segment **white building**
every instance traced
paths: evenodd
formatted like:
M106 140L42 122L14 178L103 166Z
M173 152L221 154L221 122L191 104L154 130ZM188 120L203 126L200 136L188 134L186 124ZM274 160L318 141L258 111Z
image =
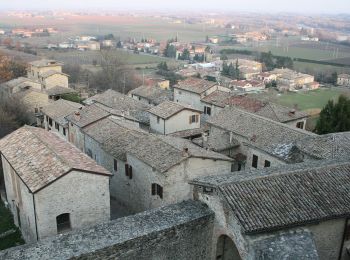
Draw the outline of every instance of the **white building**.
M350 75L348 74L339 74L337 80L337 85L350 87Z
M200 128L200 119L201 111L194 109L191 107L183 105L170 101L166 101L155 107L150 110L150 130L154 132L166 135L169 134L186 130L196 129Z
M235 89L236 90L244 92L253 92L260 91L265 89L265 84L262 82L254 80L235 80L231 81L231 87Z
M76 148L57 136L42 129L25 126L0 140L0 148L6 193L5 199L14 217L15 224L19 227L26 242L34 242L38 240L74 229L78 229L110 220L110 207L109 184L111 173L106 170Z

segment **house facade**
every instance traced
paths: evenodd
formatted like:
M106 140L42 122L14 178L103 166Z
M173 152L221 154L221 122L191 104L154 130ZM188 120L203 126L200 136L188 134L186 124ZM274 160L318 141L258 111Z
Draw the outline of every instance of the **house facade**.
M337 81L337 85L341 86L345 86L349 87L350 85L350 75L346 74L342 74L338 75Z
M183 105L174 102L168 101L169 102L164 102L150 110L150 131L161 134L165 135L177 132L188 130L197 129L201 127L200 120L201 111L192 108L188 106Z
M61 233L94 225L101 222L108 221L110 217L109 180L112 174L106 170L74 147L55 135L42 129L25 126L0 140L0 147L6 194L5 199L14 217L15 224L19 227L26 242L31 243Z

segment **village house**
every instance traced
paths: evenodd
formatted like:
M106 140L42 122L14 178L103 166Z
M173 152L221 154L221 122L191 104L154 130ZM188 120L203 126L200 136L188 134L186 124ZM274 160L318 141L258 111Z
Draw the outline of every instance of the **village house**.
M317 89L320 85L314 80L314 76L294 71L290 69L284 68L280 69L274 69L271 73L277 75L277 86L279 90L288 90L292 91L300 89L311 90Z
M129 92L129 96L146 104L156 106L166 101L172 101L173 99L173 93L172 91L168 89L164 89L157 86L141 86L135 89L134 89Z
M173 86L174 90L174 101L183 104L188 105L203 112L204 108L201 102L201 99L215 91L218 90L229 92L230 90L227 88L220 86L215 82L205 80L197 78L189 78L178 82L178 84Z
M255 80L232 80L230 86L234 89L243 92L254 92L261 91L265 89L265 85L263 82Z
M200 120L201 111L195 109L191 107L174 102L170 101L166 101L157 106L156 106L149 110L150 116L150 131L153 132L165 135L177 132L188 130L199 129L201 125Z
M68 131L68 122L65 117L76 112L77 111L81 110L84 106L78 103L73 102L61 99L47 105L41 109L42 116L40 118L40 122L38 122L38 125L43 127L45 130L60 134L59 135L63 138L68 141L69 134Z
M41 83L38 81L24 77L20 77L15 79L14 79L1 84L0 87L0 96L3 97L7 97L19 92L31 89L35 89L39 91L41 90Z
M122 207L127 209L131 213L138 212L157 207L175 203L192 198L192 192L188 181L198 176L211 175L231 171L232 159L220 154L199 147L184 139L168 136L150 134L121 120L116 120L112 118L106 118L84 128L84 134L85 152L99 163L114 174L110 184L111 197Z
M258 259L262 257L268 259L318 259L322 260L335 259L345 260L349 258L350 236L349 222L350 212L348 205L350 198L349 193L344 191L348 189L350 178L350 165L348 161L331 160L327 161L298 164L255 171L247 171L237 175L230 174L218 176L201 177L190 182L194 187L194 197L206 204L215 212L215 218L212 244L213 252L211 259Z
M337 80L337 85L341 86L345 86L350 87L350 75L346 74L339 74Z
M111 173L106 170L76 148L54 134L39 128L25 126L0 140L0 148L3 173L5 184L5 200L14 217L15 225L19 227L25 240L29 243L72 230L79 229L110 220L110 205L109 184Z
M90 105L94 103L98 103L103 106L104 106L106 110L111 109L119 112L127 116L133 117L140 123L140 127L144 129L149 129L149 110L153 107L150 105L134 99L133 98L113 90L110 89L100 94L98 94L83 101L85 105Z
M215 91L209 95L205 97L201 100L204 106L204 112L206 117L212 116L216 116L221 110L227 106L233 106L266 118L282 123L302 129L305 129L306 121L308 117L307 113L290 108L279 105L271 102L264 102L246 95L237 95L233 94L229 95L225 92L219 91Z
M255 76L256 79L265 83L265 84L270 83L277 80L277 75L269 72L262 72L256 75Z
M140 122L135 118L130 115L124 111L119 111L105 106L99 103L93 103L84 107L65 117L68 122L68 141L72 143L79 149L85 153L84 140L84 134L83 132L86 127L108 117L114 117L119 118L123 120L136 127L140 127Z
M210 128L208 137L203 137L202 140L195 140L196 143L204 147L224 154L236 159L235 170L250 169L258 169L275 166L283 164L297 163L303 161L303 157L299 152L295 152L294 143L298 140L311 136L318 136L312 133L256 115L232 106L225 108L215 116L208 119L207 122Z

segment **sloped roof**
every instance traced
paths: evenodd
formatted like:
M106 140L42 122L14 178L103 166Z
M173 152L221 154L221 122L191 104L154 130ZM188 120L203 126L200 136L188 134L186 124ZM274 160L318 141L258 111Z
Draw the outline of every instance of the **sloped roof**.
M299 150L308 155L317 159L323 159L346 158L350 158L350 132L343 132L339 133L335 133L323 135L308 137L300 140L296 142L296 146Z
M111 108L115 109L119 111L123 111L128 113L139 121L148 124L149 122L149 114L148 110L152 107L149 104L145 104L130 97L110 89L100 94L98 94L85 100L84 103L90 105L95 102L97 102Z
M196 146L187 140L168 136L161 136L150 134L139 129L137 129L123 125L116 121L106 118L96 123L86 127L84 130L85 133L96 141L101 144L103 149L114 157L124 161L126 160L126 154L129 153L135 156L147 164L161 172L165 172L172 167L191 157L209 158L219 160L231 161L232 159L220 154L200 148ZM188 153L184 153L184 148L188 148Z
M70 88L60 86L56 86L51 88L50 88L46 90L46 93L51 96L54 95L61 95L66 94L73 93L77 92L75 90Z
M189 78L182 81L179 81L177 85L173 86L175 88L181 89L187 91L195 93L200 94L204 92L217 84L216 82L209 81L197 78Z
M130 90L130 94L138 96L144 98L148 100L152 103L156 105L158 105L163 102L173 100L173 92L170 90L166 90L156 86L141 86L137 88L131 91Z
M235 106L239 108L247 111L270 119L279 122L283 123L307 117L308 115L307 113L290 108L273 103L269 102L264 102L254 98L249 97L245 95L231 95L226 92L221 91L217 90L202 99L202 102L208 103L223 108L226 106Z
M65 118L67 116L79 110L84 107L84 106L78 103L73 102L62 99L57 100L51 103L47 106L43 107L42 112L54 120L58 123L64 126L67 122Z
M348 192L350 188L350 161L328 161L318 162L298 164L287 167L280 167L256 171L242 172L235 176L230 175L214 176L199 178L191 182L197 185L212 186L216 186L222 196L226 201L241 225L243 232L247 234L253 234L298 226L303 226L312 223L350 216L350 193Z
M71 171L72 170L79 170L108 176L112 174L100 166L93 160L83 153L79 151L76 147L60 138L56 135L43 129L25 126L0 140L0 151L15 170L16 172L32 193L35 193Z
M20 77L3 83L0 85L11 89L12 89L18 86L20 86L27 82L36 83L36 84L40 84L40 83L34 80L24 77Z
M285 161L292 160L291 156L294 142L303 138L310 136L315 136L315 134L286 125L245 111L234 107L226 107L216 115L208 119L206 123L222 129L244 138L247 140L247 144L258 148Z
M37 67L55 66L62 66L63 64L54 60L43 59L41 60L33 61L29 63L31 65Z
M58 71L52 70L48 70L50 71L46 71L40 74L40 76L45 78L58 74L63 75L68 77L68 75L64 73Z
M188 106L178 103L170 101L166 101L160 104L161 105L156 106L149 110L150 113L164 119L167 119L180 112L184 110L188 110L193 111L199 113L201 113L201 111L195 109L189 106Z

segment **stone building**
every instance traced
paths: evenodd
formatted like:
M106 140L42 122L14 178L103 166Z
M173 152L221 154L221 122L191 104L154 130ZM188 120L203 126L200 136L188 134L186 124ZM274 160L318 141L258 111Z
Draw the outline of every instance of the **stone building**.
M140 127L144 129L149 129L149 114L148 110L153 107L150 105L134 99L133 98L110 89L102 93L89 98L84 101L84 104L89 105L94 103L98 103L106 109L112 109L119 112L132 117L136 119L140 123Z
M337 85L342 86L350 87L350 75L346 74L339 74L337 80Z
M276 166L281 164L294 163L303 161L303 156L299 153L295 153L294 142L310 136L318 136L312 133L256 115L234 107L228 107L223 109L220 113L213 117L209 118L208 123L210 128L207 140L203 140L202 146L224 154L236 159L236 170L253 168L260 169L266 167Z
M80 111L84 106L78 103L73 102L61 99L60 99L42 108L41 111L42 114L41 119L42 121L37 124L41 126L46 129L44 130L51 131L57 133L67 141L69 136L68 129L68 122L65 117L76 112Z
M15 224L19 227L26 242L32 242L74 229L78 229L110 220L110 207L109 184L111 173L106 170L76 148L55 135L42 129L25 126L0 140L0 148L5 186L5 199L14 217Z
M132 213L138 212L161 206L179 202L192 198L192 193L188 181L198 176L213 175L231 171L233 160L224 155L203 149L182 138L151 134L129 124L125 124L125 121L110 118L106 118L84 128L85 152L99 163L114 174L110 184L111 196L122 206L126 208Z
M279 105L271 102L264 102L254 98L244 95L229 95L225 92L221 91L215 91L209 95L205 97L201 100L204 106L204 112L206 117L215 116L224 108L228 106L233 106L255 114L264 117L268 118L274 121L290 125L301 129L305 129L306 121L308 117L307 113L290 108Z
M159 104L161 105L156 106L149 110L150 116L150 131L161 134L165 135L173 133L187 130L200 129L201 125L200 120L201 111L192 108L188 106L182 105L178 103L169 101Z
M84 140L84 129L88 126L108 117L117 118L121 119L133 126L138 127L140 126L140 122L135 118L131 116L127 113L123 111L119 111L105 106L99 103L93 103L90 105L88 105L81 109L76 111L65 117L68 122L68 141L72 143L79 149L85 153Z
M310 163L285 166L257 171L243 172L237 175L210 176L197 179L191 182L194 186L194 197L208 205L215 213L214 227L212 244L213 252L212 259L319 259L323 260L334 259L349 259L350 229L348 220L350 216L349 204L350 198L348 191L350 182L350 165L348 161L324 161Z
M173 99L173 93L171 90L162 88L157 86L141 86L129 92L129 96L146 104L150 104L151 105L156 106L166 101L172 101Z

